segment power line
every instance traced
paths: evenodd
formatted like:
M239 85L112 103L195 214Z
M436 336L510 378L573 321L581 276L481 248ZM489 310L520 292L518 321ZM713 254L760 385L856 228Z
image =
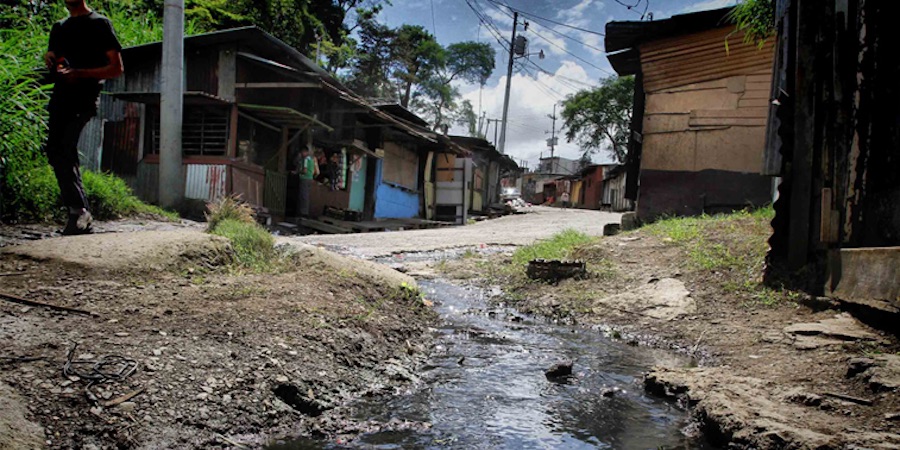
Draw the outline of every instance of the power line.
M545 69L530 59L528 59L528 62L541 72L556 78L558 78L583 85L583 86L591 88L597 88L598 86L579 80L561 75L551 72Z
M431 12L433 28L433 34L436 40L437 37L436 32L436 25L434 7L434 0L431 0Z
M582 45L587 48L598 51L605 54L605 50L595 46L586 43L573 37L566 34L560 32L552 28L542 24L540 22L536 22L537 24L550 31L560 36L571 40Z
M548 43L553 46L561 50L575 58L596 69L607 73L613 75L611 71L600 67L577 55L568 50L561 46L553 42L539 33L533 31L534 34Z
M497 0L486 0L488 1L505 7L518 12L523 15L530 17L534 19L542 20L561 26L577 30L583 32L597 35L601 36L605 36L605 34L600 32L595 31L586 29L572 25L556 21L552 19L545 18L532 13L521 10L517 8L514 8L504 3Z

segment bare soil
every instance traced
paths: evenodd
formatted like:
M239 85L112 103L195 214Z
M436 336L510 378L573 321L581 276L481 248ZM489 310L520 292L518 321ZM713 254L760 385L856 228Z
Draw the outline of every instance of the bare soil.
M279 438L303 435L330 436L360 425L347 419L343 406L361 396L392 392L414 381L413 369L428 347L426 328L435 316L404 284L415 287L413 279L384 268L306 247L294 248L296 267L275 274L240 274L222 265L228 244L196 231L175 230L57 238L5 248L0 259L0 291L35 301L91 311L95 317L0 301L0 388L8 384L13 393L0 389L0 439L7 416L29 421L42 427L47 448L232 448L238 445L257 447ZM138 370L126 379L87 386L89 380L62 376L67 353L77 344L72 358L93 361L112 354L135 360ZM30 448L41 430L12 434L22 445L0 440L3 448ZM134 392L138 395L116 405L102 406Z
M525 312L588 325L598 325L611 335L636 345L665 346L697 358L699 368L655 369L646 376L645 388L660 395L677 397L690 407L710 442L731 448L782 449L900 448L900 396L897 387L900 344L897 337L869 327L838 311L836 304L788 291L757 292L733 288L734 274L723 271L700 269L690 263L687 248L642 230L606 238L576 251L575 256L588 261L590 276L551 284L525 281L523 275L510 268L510 255L479 256L477 251L461 259L408 268L422 275L432 273L502 286L507 294L503 300ZM658 286L667 286L664 292L654 293Z

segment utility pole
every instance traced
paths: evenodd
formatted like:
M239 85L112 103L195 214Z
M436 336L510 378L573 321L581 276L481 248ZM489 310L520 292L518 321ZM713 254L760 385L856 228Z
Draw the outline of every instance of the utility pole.
M162 57L160 113L160 152L159 175L159 203L166 208L173 208L180 204L184 194L184 184L182 160L183 81L184 47L184 0L164 0L164 29Z
M498 140L498 136L497 136L500 123L500 119L494 119L494 124L495 128L494 133L494 141L495 145L497 145L499 141ZM504 134L505 132L505 120L504 122ZM502 154L502 149L501 152Z
M505 147L507 124L511 83L515 51L516 29L517 28L518 12L514 11L513 18L512 37L510 41L509 57L507 77L502 120L502 130L500 134L499 147L499 153L505 153Z
M552 124L551 137L549 141L548 141L551 153L551 158L553 158L555 153L555 146L557 142L555 132L555 124L557 117L555 113L556 109L556 103L553 106L553 114L548 116L548 117L552 119Z

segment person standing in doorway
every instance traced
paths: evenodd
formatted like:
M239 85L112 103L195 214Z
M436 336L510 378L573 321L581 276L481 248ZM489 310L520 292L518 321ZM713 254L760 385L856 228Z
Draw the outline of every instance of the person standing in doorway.
M309 218L310 194L314 180L318 175L318 166L316 160L310 153L309 148L302 148L298 158L297 165L300 179L298 197L298 218Z
M107 18L88 8L84 0L65 0L65 5L69 13L68 17L54 24L50 32L48 51L44 56L45 63L50 72L54 86L49 105L49 132L45 150L58 182L63 203L68 209L68 221L62 233L66 235L86 234L91 232L92 219L82 182L77 145L81 132L87 123L97 112L99 96L104 80L116 78L123 73L123 64L120 52L121 47L111 23Z
M562 203L563 208L567 209L568 207L569 209L570 202L570 198L568 192L563 192L560 197L560 199Z

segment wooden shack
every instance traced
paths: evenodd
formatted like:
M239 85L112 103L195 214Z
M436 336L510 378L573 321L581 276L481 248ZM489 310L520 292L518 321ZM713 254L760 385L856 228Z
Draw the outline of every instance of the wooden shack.
M765 141L773 59L773 47L771 42L761 47L743 42L743 37L726 18L729 8L675 16L669 19L649 22L611 22L607 24L606 46L611 64L619 75L637 77L631 140L627 159L629 188L626 196L635 201L639 218L648 221L665 214L688 215L718 212L765 204L771 201L772 180L761 174Z

